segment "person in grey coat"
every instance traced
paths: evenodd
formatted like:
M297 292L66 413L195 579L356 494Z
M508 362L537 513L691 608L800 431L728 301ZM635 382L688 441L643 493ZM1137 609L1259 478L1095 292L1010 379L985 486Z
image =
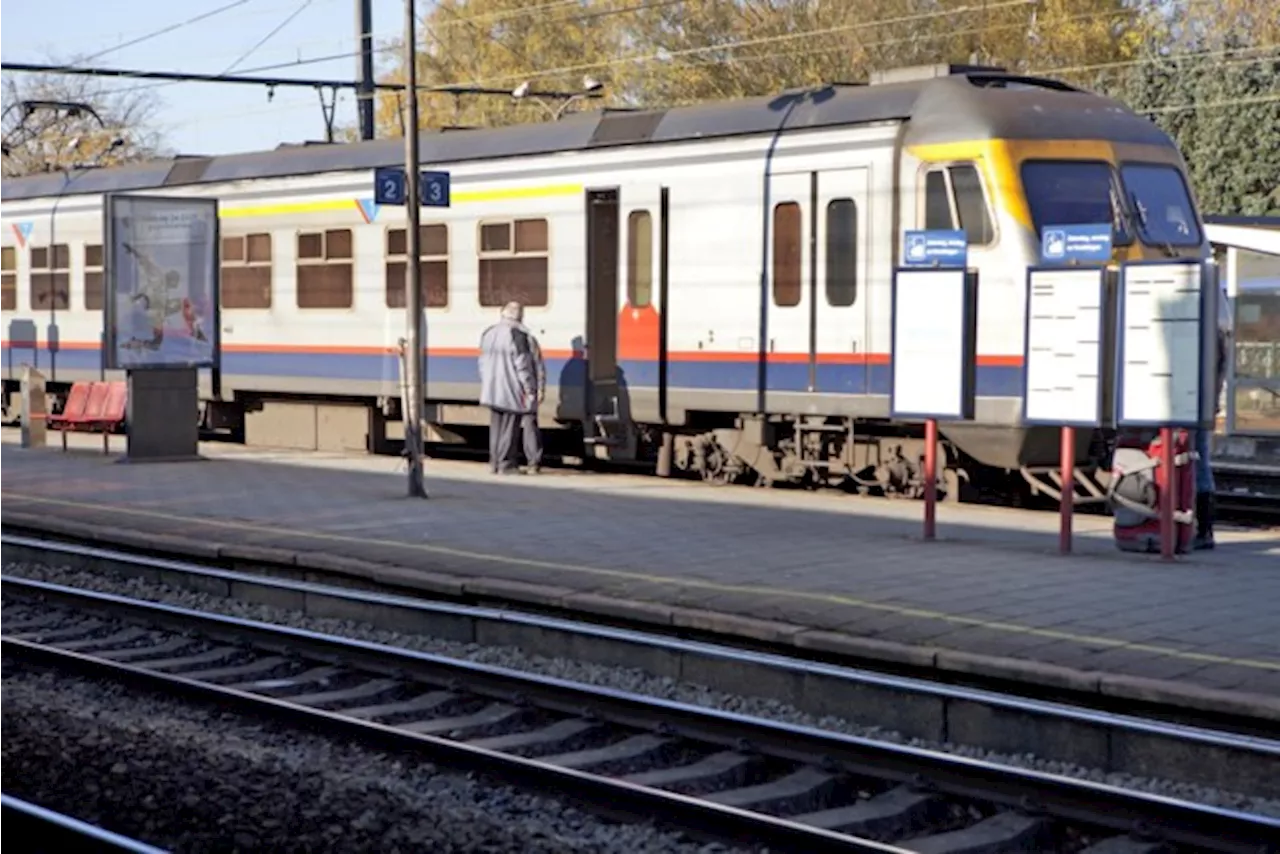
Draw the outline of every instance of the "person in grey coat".
M541 439L537 426L537 409L545 394L545 373L540 348L534 336L522 323L523 307L519 302L510 302L502 309L500 321L486 329L481 336L479 366L481 381L480 403L490 409L490 468L494 473L507 474L515 471L519 434L523 433L525 454L531 472L537 472L541 461Z

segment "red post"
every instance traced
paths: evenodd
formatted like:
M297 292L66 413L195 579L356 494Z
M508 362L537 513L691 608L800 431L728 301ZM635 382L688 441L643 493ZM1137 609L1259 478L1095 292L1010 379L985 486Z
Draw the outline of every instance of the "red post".
M1060 518L1060 553L1069 554L1072 548L1073 509L1074 501L1074 428L1070 426L1061 426L1060 466L1061 470Z
M1160 465L1162 466L1164 475L1164 486L1160 491L1160 527L1162 560L1174 560L1176 535L1174 521L1174 508L1175 500L1174 489L1176 484L1174 468L1174 431L1168 427L1162 427L1160 431L1161 451Z
M924 539L931 540L935 538L936 526L936 508L937 494L936 489L937 461L936 457L937 435L937 424L935 419L927 419L925 427L924 490L925 509L924 528Z

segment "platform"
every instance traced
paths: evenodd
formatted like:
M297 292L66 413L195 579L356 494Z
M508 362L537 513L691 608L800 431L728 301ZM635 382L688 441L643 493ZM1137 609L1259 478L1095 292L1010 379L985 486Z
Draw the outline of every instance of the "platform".
M94 437L72 437L72 451L18 448L16 431L6 429L1 459L3 523L79 530L103 542L147 543L171 552L275 559L429 591L565 607L579 612L716 631L856 657L1010 678L1128 697L1280 717L1280 536L1274 531L1221 529L1218 548L1173 561L1116 552L1105 517L1077 516L1076 555L1057 555L1056 514L964 505L939 507L939 541L921 541L921 503L840 494L724 487L638 476L552 471L537 477L497 477L475 463L429 461L427 501L407 499L403 463L395 458L258 451L225 444L202 444L205 461L119 465L120 438L107 457Z

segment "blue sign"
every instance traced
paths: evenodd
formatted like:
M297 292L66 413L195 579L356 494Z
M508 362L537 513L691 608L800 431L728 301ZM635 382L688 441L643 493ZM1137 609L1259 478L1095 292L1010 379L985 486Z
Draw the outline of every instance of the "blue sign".
M1110 261L1112 252L1112 228L1109 223L1045 226L1043 230L1041 252L1042 262L1048 264L1078 262L1106 263Z
M911 267L926 266L955 267L965 267L967 263L967 241L966 232L962 230L918 230L906 232L904 242L904 264Z
M375 169L374 187L374 202L379 205L404 205L406 193L405 171L400 167L387 167ZM450 207L450 173L439 171L424 171L419 173L419 204L424 207Z

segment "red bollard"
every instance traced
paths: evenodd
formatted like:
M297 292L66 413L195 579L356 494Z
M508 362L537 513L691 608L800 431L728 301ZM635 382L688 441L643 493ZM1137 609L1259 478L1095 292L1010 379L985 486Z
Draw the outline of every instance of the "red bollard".
M937 422L933 419L927 419L925 425L924 492L925 507L924 528L924 539L931 540L935 538L936 526L936 503L937 499L936 484L936 468Z
M1073 507L1074 501L1074 428L1070 426L1062 426L1061 431L1060 465L1061 469L1060 515L1060 553L1069 554L1072 548Z
M1174 560L1176 545L1176 533L1174 519L1174 505L1175 499L1174 490L1176 483L1174 464L1175 459L1174 444L1174 430L1168 426L1160 429L1161 453L1160 463L1164 471L1164 487L1160 492L1160 531L1162 560Z

